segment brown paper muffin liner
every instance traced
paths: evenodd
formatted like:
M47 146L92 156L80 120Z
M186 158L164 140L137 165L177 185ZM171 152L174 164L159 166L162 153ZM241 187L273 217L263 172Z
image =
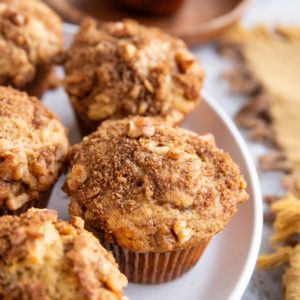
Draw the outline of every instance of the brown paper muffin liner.
M26 92L31 96L36 96L34 97L40 98L43 96L44 92L48 90L57 86L58 84L58 79L56 75L55 68L56 67L50 66L38 66L36 75L34 81L29 84L25 86L25 87L21 89Z
M84 119L83 120L77 112L76 111L74 107L74 111L76 118L78 126L83 137L91 133L96 130L99 125L99 123L91 121Z
M6 207L0 208L0 216L7 215L19 215L26 212L29 209L33 207L38 208L46 208L47 206L51 195L52 189L49 190L40 194L40 196L36 199L34 199L23 204L19 209L15 210L11 210Z
M159 284L173 280L179 277L192 268L198 261L209 242L203 243L195 247L183 250L155 253L157 252L142 253L134 252L123 248L117 245L101 239L102 245L108 250L112 252L120 268L121 272L125 274L130 282L145 284Z

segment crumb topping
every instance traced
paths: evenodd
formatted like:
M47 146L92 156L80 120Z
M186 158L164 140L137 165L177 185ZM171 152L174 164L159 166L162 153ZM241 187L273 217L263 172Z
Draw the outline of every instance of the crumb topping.
M89 20L84 23L67 53L65 65L66 79L65 85L76 111L82 119L98 124L102 121L111 118L119 118L131 115L162 116L175 123L180 122L187 113L193 109L199 100L199 93L203 83L203 69L182 41L169 36L158 29L144 27L131 20L126 20L122 22L108 23L97 25L96 21Z
M39 100L33 97L29 97L26 93L20 92L11 88L0 87L0 206L5 206L11 210L15 210L19 208L26 202L37 198L40 193L47 190L53 185L60 173L68 150L68 141L65 129L54 113L48 111Z
M74 217L68 222L58 220L56 211L31 209L26 213L18 217L6 216L0 218L0 299L6 299L75 300L79 299L94 300L122 300L122 288L127 284L126 277L119 270L113 256L102 247L97 239L83 228L84 223L80 218Z
M169 123L156 119L140 117L132 117L117 121L106 121L92 134L84 138L81 143L73 146L69 152L70 170L63 188L71 197L71 203L69 209L71 215L80 216L84 219L88 227L93 228L111 242L116 242L122 247L138 252L165 251L195 246L200 242L205 242L225 226L237 209L237 204L246 200L248 196L245 190L246 185L238 167L232 160L229 155L216 147L213 136L209 134L200 136L188 130L172 127Z
M51 65L62 50L63 37L60 18L41 1L33 0L4 0L0 2L0 63L1 67L0 72L0 85L13 85L14 87L21 88L33 81L37 72L39 66Z

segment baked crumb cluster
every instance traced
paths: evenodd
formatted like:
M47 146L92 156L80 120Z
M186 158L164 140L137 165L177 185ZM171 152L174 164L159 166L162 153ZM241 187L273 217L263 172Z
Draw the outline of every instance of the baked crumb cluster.
M40 102L36 97L29 97L26 93L20 92L11 88L0 87L0 207L6 207L10 210L16 210L21 207L24 203L37 198L39 194L50 189L57 179L61 171L68 149L68 141L65 129L55 114L48 111Z
M5 85L13 85L14 87L21 88L32 82L41 66L51 65L60 53L62 48L63 38L61 27L61 21L59 17L40 1L34 0L2 0L0 4L0 84Z
M122 247L138 252L167 251L192 247L208 240L223 228L237 210L236 206L247 199L246 185L238 167L232 160L229 155L216 147L212 135L208 134L200 136L187 130L173 127L168 123L155 119L139 117L133 117L117 121L106 121L92 134L84 138L80 144L71 147L69 158L71 168L63 189L71 196L70 214L84 218L88 227L102 233L105 240L115 242Z
M130 115L161 116L174 123L179 123L187 113L191 111L199 101L199 92L203 82L203 69L181 40L173 38L157 29L144 27L131 20L126 20L122 22L106 23L99 25L93 20L88 20L81 27L67 53L65 65L66 81L66 88L76 112L82 120L87 122L94 130L104 120L111 118L120 118Z
M50 299L65 300L122 300L122 288L128 284L125 276L120 273L112 255L103 248L95 237L83 228L84 223L82 219L74 217L68 222L58 220L56 211L44 209L44 210L31 209L19 217L5 216L0 219L0 299L33 299L46 300Z

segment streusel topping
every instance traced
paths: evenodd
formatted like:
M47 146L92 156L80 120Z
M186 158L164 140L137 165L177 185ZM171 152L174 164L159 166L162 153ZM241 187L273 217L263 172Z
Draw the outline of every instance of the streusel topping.
M21 88L34 80L38 66L51 64L61 52L63 43L63 38L61 26L62 24L60 18L41 1L33 0L2 0L0 4L0 84L5 85L13 85L14 87Z
M81 216L86 222L87 226L101 233L106 240L117 243L122 247L141 252L156 251L166 251L194 246L201 242L205 242L225 226L237 209L237 204L246 200L248 196L245 190L246 185L238 167L232 160L228 154L216 147L213 136L209 134L200 136L188 130L173 127L168 123L155 119L140 117L133 117L117 121L106 121L92 134L84 138L81 143L72 147L69 154L70 171L63 189L71 196L70 215Z
M126 278L119 270L112 255L103 248L95 237L83 228L84 223L82 219L74 217L68 222L58 220L56 211L44 209L31 209L26 213L18 217L6 216L0 218L0 299L6 299L73 300L122 300L122 288L127 284Z
M25 93L10 88L0 87L0 206L5 206L11 210L15 210L19 208L26 202L37 198L40 193L49 189L56 181L61 171L68 149L68 141L65 128L54 113L48 111L46 107L35 97L30 97Z
M76 111L81 118L93 122L97 125L102 121L111 118L118 118L130 115L161 116L175 123L180 122L186 114L192 110L199 100L199 93L203 83L203 69L185 45L183 41L172 37L155 28L146 28L131 20L126 20L122 22L108 23L97 25L96 21L88 20L81 27L68 51L65 64L66 80L66 89L69 94Z

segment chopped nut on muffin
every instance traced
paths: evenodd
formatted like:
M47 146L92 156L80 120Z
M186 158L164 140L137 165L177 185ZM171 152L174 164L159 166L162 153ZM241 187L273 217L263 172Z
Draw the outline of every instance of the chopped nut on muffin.
M198 103L200 97L199 93L203 83L203 69L197 61L196 57L192 55L183 41L172 37L155 28L144 27L131 20L121 22L97 24L95 20L89 20L83 23L66 55L65 68L66 78L65 85L78 118L83 132L87 133L95 130L100 123L107 119L115 119L125 117L129 115L160 116L174 123L180 123L183 119Z
M70 222L58 220L56 211L44 209L31 209L20 216L4 216L0 218L0 298L4 300L14 299L63 300L124 300L122 290L127 284L126 277L119 270L113 256L102 247L97 239L83 228L84 223L79 217L73 217Z
M213 136L208 134L202 136L187 130L173 127L168 123L157 119L141 117L129 117L131 118L115 121L106 121L92 134L85 137L81 143L72 147L69 153L70 169L63 189L71 196L69 211L71 215L83 217L88 227L98 235L108 249L112 250L118 258L126 256L130 250L132 254L129 259L138 255L151 253L152 256L140 258L138 264L144 264L155 257L153 253L167 254L160 261L166 259L174 264L168 255L176 252L186 256L188 250L195 251L195 259L191 259L184 271L194 265L211 238L224 228L237 210L237 204L247 201L246 185L238 167L232 160L228 154L216 147ZM133 262L126 266L126 259L117 259L121 269L133 281L148 283L167 281L181 275L177 268L173 278L169 278L170 270L164 273L166 277L155 280L156 275L150 276L154 268L148 270L142 279L137 278L135 271L147 268L140 265L132 272ZM125 248L125 254L120 250Z
M59 17L41 1L33 0L4 0L0 2L0 85L11 85L19 89L26 91L31 95L40 96L53 82L53 64L61 54L63 42L63 36L61 27L62 23Z
M25 92L21 92L8 87L0 87L0 214L18 213L31 206L45 206L49 197L49 192L59 176L63 167L68 149L68 141L65 128L54 113L48 111L46 107L35 97L29 97Z

